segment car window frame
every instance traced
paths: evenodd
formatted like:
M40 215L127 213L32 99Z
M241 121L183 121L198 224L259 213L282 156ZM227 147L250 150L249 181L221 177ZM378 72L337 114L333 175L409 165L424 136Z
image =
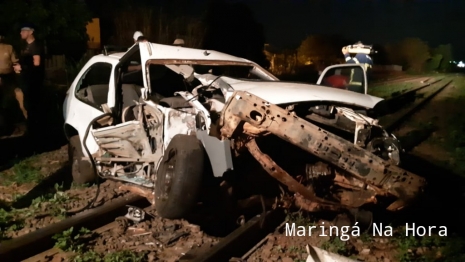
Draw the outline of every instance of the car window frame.
M87 75L91 70L95 68L96 65L102 65L109 66L110 70L110 73L108 77L108 90L107 94L106 103L108 103L108 94L110 90L110 84L112 75L114 68L113 64L105 61L99 61L94 63L87 68L84 73L82 73L74 89L74 94L75 98L81 102L97 109L103 112L103 110L102 105L99 105L95 103L83 99L78 96L78 92L82 89L81 84L82 86L83 81Z

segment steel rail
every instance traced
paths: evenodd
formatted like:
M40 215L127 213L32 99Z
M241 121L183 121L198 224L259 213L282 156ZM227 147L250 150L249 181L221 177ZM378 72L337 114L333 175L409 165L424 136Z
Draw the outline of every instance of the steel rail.
M141 196L130 194L129 195L117 198L108 203L98 207L84 211L62 221L44 227L32 232L10 240L5 241L0 243L0 261L21 261L53 247L54 246L54 242L52 238L55 234L60 233L72 227L85 227L89 229L97 228L113 221L116 216L124 215L126 212L125 205L134 205L147 200Z
M408 108L406 112L402 114L398 117L388 123L385 128L388 132L391 132L398 128L405 120L411 116L416 112L421 109L424 105L437 95L453 82L453 80L450 80L444 85L440 87L432 93L427 96L414 106L410 108Z
M379 86L395 84L397 83L408 82L423 78L425 78L428 76L413 76L415 77L408 76L410 77L405 77L393 79L385 81L381 81L373 82L371 85L371 87L379 87Z
M409 89L405 92L400 94L400 95L392 97L393 98L386 99L389 100L394 99L405 96L409 94L414 93L420 90L430 86L441 81L445 79L446 78L441 78L432 82L428 82L428 83L419 87L414 87L416 88Z

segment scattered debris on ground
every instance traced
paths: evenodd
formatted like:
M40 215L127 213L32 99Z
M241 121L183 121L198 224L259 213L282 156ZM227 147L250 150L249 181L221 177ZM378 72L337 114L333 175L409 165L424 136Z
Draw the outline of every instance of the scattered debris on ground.
M45 261L66 261L70 259L78 261L179 261L180 258L193 249L206 250L210 248L220 240L218 238L209 236L200 230L199 226L191 224L184 220L172 220L162 219L158 217L153 213L147 211L146 216L147 220L137 223L123 217L116 218L115 226L103 232L92 232L85 229L81 229L76 232L71 229L55 236L56 243L55 247L63 251L50 257Z

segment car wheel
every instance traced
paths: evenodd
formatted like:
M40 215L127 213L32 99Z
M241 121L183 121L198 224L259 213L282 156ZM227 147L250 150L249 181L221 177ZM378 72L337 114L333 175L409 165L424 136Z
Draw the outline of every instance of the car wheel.
M91 182L95 181L96 177L90 161L82 160L84 156L79 136L75 135L69 139L68 152L69 159L71 166L71 172L74 183L80 185Z
M183 218L190 212L197 203L199 190L201 186L204 170L204 162L205 152L200 142L195 136L178 134L172 138L166 150L157 172L155 186L155 191L156 197L155 206L158 214L162 217L170 219Z

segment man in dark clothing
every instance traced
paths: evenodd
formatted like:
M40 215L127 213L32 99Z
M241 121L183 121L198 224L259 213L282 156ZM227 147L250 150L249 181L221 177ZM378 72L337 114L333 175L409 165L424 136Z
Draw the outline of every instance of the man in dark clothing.
M28 133L35 133L35 129L39 123L38 118L40 109L39 104L41 101L41 97L45 75L44 58L43 46L35 39L34 32L34 26L30 24L26 24L21 27L20 34L22 39L26 41L27 45L21 52L19 63L14 66L15 71L20 73L20 86L24 95L24 105L27 111Z

